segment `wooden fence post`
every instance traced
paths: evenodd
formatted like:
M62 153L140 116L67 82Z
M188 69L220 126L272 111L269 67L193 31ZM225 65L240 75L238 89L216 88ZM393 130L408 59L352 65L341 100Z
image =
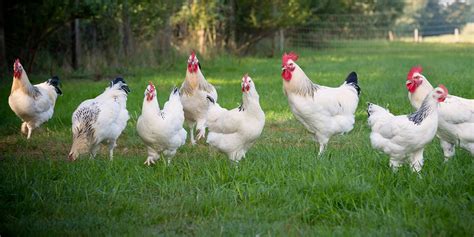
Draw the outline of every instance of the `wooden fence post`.
M280 51L283 52L284 50L284 33L283 29L280 29L279 32L279 41Z
M394 36L392 31L390 30L388 33L388 35L389 41L393 41L394 40Z
M455 38L455 42L459 42L460 41L459 36L459 29L457 28L455 28L454 33Z
M416 27L414 30L414 42L419 42L419 37L418 30Z

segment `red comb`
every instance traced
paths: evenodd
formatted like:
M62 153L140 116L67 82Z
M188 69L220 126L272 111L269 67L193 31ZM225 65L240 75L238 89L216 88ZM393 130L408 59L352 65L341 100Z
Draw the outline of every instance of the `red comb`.
M150 81L149 80L149 84L151 87L151 91L154 91L155 89L155 88L154 84Z
M191 51L191 58L193 58L193 60L196 56L194 51Z
M447 96L448 92L448 89L442 84L438 85L438 87L439 87L444 91Z
M244 80L243 84L242 85L242 92L249 91L250 89L249 81L247 80L249 80L248 73L246 73L243 78Z
M411 80L412 79L414 74L416 73L420 73L420 75L422 71L422 67L420 66L414 66L416 67L412 67L407 75L407 80Z
M244 76L244 79L246 83L248 80L248 74L247 72Z
M290 54L285 53L283 54L282 59L282 63L283 65L287 64L288 60L292 59L295 63L298 59L298 55L297 55L293 52L288 53Z
M17 58L14 63L14 67L17 68L20 64L21 66L20 62L21 61Z
M14 68L13 66L14 72L13 74L14 78L20 78L22 74L23 70L21 68L20 60L17 58L14 63Z

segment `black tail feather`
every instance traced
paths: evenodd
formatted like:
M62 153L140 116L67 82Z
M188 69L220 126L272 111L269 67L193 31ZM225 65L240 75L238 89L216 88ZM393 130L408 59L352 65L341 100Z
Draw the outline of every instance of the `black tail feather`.
M179 93L179 91L178 87L175 86L173 89L172 93L174 94Z
M371 116L370 109L370 108L372 104L373 103L367 102L367 113L369 118Z
M119 82L123 82L121 83L126 84L125 80L121 77L116 77L112 82L113 85L117 84Z
M117 77L112 81L110 83L110 87L111 87L116 84L120 82L122 83L121 89L127 93L127 94L131 92L130 88L128 86L125 81L122 77Z
M360 92L361 90L358 84L358 77L356 72L351 72L347 77L345 81L346 81L346 84L353 86L357 91L358 95L360 95Z
M60 88L60 81L58 76L53 76L53 77L47 80L47 83L55 88L55 90L58 95L62 95L63 94Z
M208 100L214 104L215 104L215 101L212 97L208 95L207 98Z

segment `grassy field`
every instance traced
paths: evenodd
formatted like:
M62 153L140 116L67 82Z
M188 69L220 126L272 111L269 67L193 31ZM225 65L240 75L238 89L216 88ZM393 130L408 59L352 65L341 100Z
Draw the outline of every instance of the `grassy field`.
M434 86L443 82L452 94L474 98L474 45L379 43L362 48L344 47L319 51L297 51L300 55L299 65L315 83L331 86L339 86L351 70L357 71L362 92L354 128L350 133L332 138L324 158L316 158L317 147L301 124L293 118L282 90L280 58L224 57L200 60L205 77L217 87L220 105L235 108L240 101L240 79L247 71L255 81L267 119L262 136L238 166L231 164L225 156L211 149L201 141L197 146L184 145L169 166L162 162L152 167L143 166L147 151L135 131L136 121L140 113L146 82L153 81L157 87L160 104L165 102L173 85L180 85L184 78L186 57L169 68L132 70L124 75L131 89L127 104L131 117L115 151L115 160L109 162L105 148L94 161L85 156L73 163L66 161L72 139L70 129L72 113L81 101L96 96L108 85L108 81L79 80L62 77L64 95L58 99L53 118L33 133L31 141L20 135L20 121L9 108L7 101L12 79L8 76L0 87L0 235L183 235L225 236L234 235L350 235L407 235L474 236L474 161L466 151L458 149L453 160L445 164L437 138L425 150L425 165L419 177L406 166L394 174L388 166L388 157L371 149L365 109L368 101L387 107L396 114L412 113L405 87L405 78L410 67L419 64L424 67L424 73ZM39 82L47 78L30 74L31 81Z

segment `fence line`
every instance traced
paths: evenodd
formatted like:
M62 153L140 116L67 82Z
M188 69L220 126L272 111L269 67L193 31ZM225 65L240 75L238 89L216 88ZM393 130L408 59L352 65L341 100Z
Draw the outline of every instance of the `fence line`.
M464 32L462 28L453 24L438 20L430 20L419 22L417 25L413 24L391 24L387 17L391 16L390 14L378 13L370 16L358 14L325 14L317 16L325 21L323 21L292 29L285 30L285 46L292 47L323 48L321 47L337 47L338 43L343 43L349 41L372 40L402 41L409 42L461 42L474 43L474 22L466 24L471 30Z

